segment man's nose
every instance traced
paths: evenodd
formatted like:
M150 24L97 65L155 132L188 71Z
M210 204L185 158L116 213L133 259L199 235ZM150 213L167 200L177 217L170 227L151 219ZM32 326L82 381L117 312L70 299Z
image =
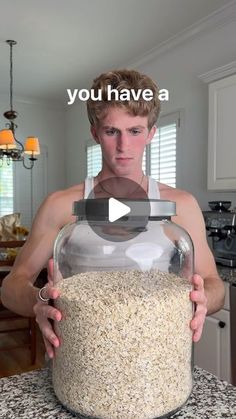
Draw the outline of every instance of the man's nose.
M129 137L127 133L120 133L117 140L117 150L121 152L125 151L125 150L129 149L130 145L130 141Z

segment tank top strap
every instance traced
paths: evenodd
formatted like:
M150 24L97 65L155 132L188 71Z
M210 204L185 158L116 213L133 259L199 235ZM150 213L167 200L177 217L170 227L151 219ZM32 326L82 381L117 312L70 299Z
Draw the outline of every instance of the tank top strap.
M156 180L154 179L149 176L148 187L148 198L151 199L160 199L160 193L159 189L158 182L154 181Z
M148 198L151 199L160 199L160 193L158 185L158 181L157 183L153 178L149 177L148 184ZM84 194L84 199L87 199L90 194L91 194L90 198L94 198L94 194L93 190L94 186L94 178L92 177L88 177L85 179Z
M86 177L84 183L84 199L88 199L89 194L91 199L94 199L94 190L93 192L94 186L94 178L92 177Z

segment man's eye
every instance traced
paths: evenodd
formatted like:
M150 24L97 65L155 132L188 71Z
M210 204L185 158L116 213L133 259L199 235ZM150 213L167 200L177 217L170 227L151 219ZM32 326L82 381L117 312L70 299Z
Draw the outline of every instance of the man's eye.
M140 130L136 129L132 129L131 132L133 135L138 135L142 132Z
M116 134L117 130L115 129L109 129L105 131L106 135L110 135L111 136Z

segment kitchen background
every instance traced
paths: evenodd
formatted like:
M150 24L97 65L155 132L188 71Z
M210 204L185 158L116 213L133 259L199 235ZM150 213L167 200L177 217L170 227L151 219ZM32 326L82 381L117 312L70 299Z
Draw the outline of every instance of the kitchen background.
M226 76L236 72L236 50L235 46L236 32L236 2L224 0L164 0L151 0L147 2L128 0L91 2L70 0L67 4L53 0L38 3L27 0L14 4L0 0L1 15L9 18L2 20L0 31L0 126L4 128L5 120L1 114L9 108L8 90L9 86L9 51L5 39L15 39L18 43L14 48L14 108L19 114L17 121L18 126L16 136L22 140L29 134L39 136L42 152L32 172L24 169L20 163L15 164L15 177L14 210L22 212L22 222L28 225L44 196L53 191L82 181L86 175L86 145L90 137L85 103L78 100L71 106L67 105L67 88L89 88L93 77L108 69L129 67L143 71L153 77L160 87L169 90L170 98L168 102L162 102L162 116L179 111L180 127L177 144L176 169L176 186L189 191L197 198L202 209L207 209L209 200L229 200L236 206L236 179L233 188L214 191L209 190L207 184L208 151L208 83L200 76L212 70L213 78L222 78L222 71L214 71L225 66L230 69ZM229 157L236 149L227 149L227 143L221 156L222 167L227 167Z

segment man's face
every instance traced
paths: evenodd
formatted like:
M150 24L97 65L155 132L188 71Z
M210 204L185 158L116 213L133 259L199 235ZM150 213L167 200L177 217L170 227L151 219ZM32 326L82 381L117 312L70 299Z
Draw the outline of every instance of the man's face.
M92 127L91 132L97 143L101 145L103 160L103 170L105 170L116 176L126 176L138 174L142 168L142 158L145 146L150 142L155 132L156 128L154 126L149 132L148 127L148 117L136 116L129 115L125 110L118 108L110 108L105 118L100 123L98 127Z

